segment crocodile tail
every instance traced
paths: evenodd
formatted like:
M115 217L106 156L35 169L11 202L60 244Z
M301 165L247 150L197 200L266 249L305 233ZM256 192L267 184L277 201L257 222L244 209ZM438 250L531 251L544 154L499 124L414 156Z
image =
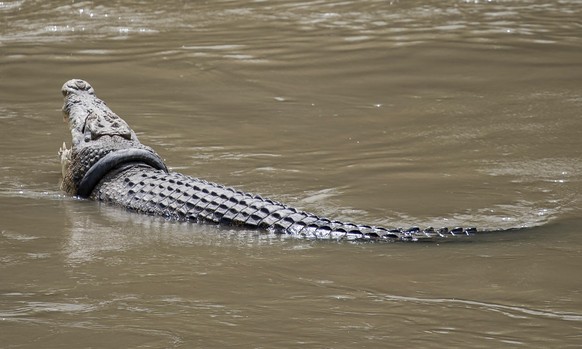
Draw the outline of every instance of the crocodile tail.
M232 188L173 172L169 173L144 165L107 175L92 193L92 198L118 205L137 212L167 217L171 219L201 223L211 223L257 229L276 234L284 234L299 238L333 240L428 241L458 235L469 235L477 231L473 228L435 229L431 228L423 229L416 227L405 229L393 229L336 221L321 217L254 194L246 193Z

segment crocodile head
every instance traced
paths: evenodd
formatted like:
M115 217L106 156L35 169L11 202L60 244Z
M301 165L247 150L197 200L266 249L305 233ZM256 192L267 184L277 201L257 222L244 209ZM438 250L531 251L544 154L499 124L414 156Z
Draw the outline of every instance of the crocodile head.
M65 116L65 121L68 121L73 139L73 146L77 146L92 141L99 141L103 136L115 137L139 143L135 134L126 122L117 115L111 111L103 101L96 97L94 89L85 81L77 79L73 79L65 83L61 90L64 97L63 111Z
M72 138L72 147L68 150L64 142L59 152L62 167L63 179L61 188L70 194L85 197L90 195L95 185L109 173L115 171L124 166L139 165L148 165L161 170L167 170L161 158L151 148L140 143L135 133L124 120L110 110L106 104L95 95L95 91L88 82L78 79L73 79L66 82L61 89L64 99L63 111L65 122L68 122Z

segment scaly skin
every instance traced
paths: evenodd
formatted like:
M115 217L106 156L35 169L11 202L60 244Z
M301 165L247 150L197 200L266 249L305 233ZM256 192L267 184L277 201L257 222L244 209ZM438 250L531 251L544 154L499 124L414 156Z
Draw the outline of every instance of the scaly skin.
M262 197L174 172L169 173L158 154L151 148L141 144L128 124L109 109L103 101L97 98L92 87L83 80L73 79L64 84L62 90L64 101L63 111L72 133L72 149L67 149L64 143L59 151L63 172L62 189L68 193L119 206L135 212L161 216L181 221L204 222L239 226L264 230L273 233L305 238L344 240L377 240L400 241L440 240L450 236L469 235L476 232L475 228L434 229L430 228L392 229L329 220Z
M59 151L62 166L63 180L61 184L61 189L72 195L78 195L81 182L87 172L101 159L113 151L132 149L146 152L163 163L162 159L151 148L141 144L134 133L124 120L111 111L103 101L96 97L93 89L88 83L82 80L74 79L65 83L61 90L64 97L63 113L66 121L68 121L72 136L72 149L66 149L65 143Z

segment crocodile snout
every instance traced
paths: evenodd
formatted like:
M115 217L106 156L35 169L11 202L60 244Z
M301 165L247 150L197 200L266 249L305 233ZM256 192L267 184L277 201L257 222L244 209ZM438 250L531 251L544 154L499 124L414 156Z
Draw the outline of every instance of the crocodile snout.
M79 92L81 91L85 91L89 93L90 94L94 94L94 91L91 85L85 81L80 79L71 79L64 84L61 90L62 93L64 97L66 97L71 93Z

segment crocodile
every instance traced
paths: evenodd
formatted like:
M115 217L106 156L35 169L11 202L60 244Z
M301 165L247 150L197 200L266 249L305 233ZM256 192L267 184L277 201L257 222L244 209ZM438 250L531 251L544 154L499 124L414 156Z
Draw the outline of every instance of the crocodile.
M360 241L439 241L454 236L474 235L478 232L476 228L453 227L436 229L431 227L390 228L337 221L300 210L276 201L230 187L170 171L159 154L150 147L141 143L129 125L109 108L106 103L97 97L92 86L84 80L73 79L66 82L61 89L64 99L63 111L64 121L68 122L72 139L71 149L64 142L58 153L62 167L61 189L70 195L118 206L134 212L165 217L172 220L226 225L259 230L269 233L308 239L318 239Z

